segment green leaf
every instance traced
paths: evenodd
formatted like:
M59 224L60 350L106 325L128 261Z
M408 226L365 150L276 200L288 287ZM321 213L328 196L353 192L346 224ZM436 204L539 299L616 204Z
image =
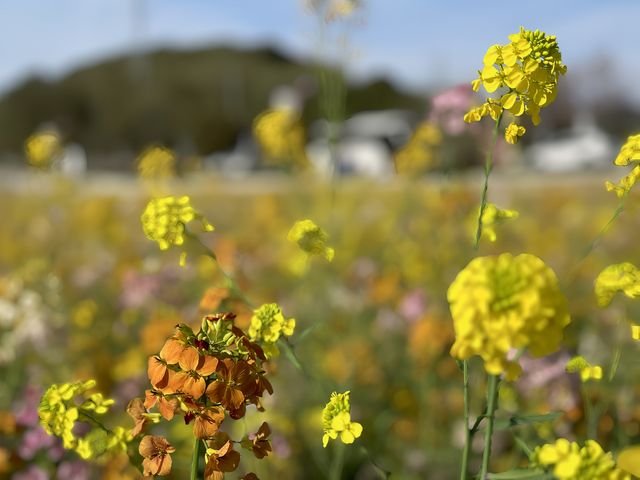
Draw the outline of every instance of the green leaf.
M515 415L506 419L496 419L494 428L499 429L505 429L521 425L550 422L555 420L564 414L561 412L552 412L547 414L516 415Z
M538 469L514 469L510 471L488 475L488 479L493 480L553 480L553 475Z

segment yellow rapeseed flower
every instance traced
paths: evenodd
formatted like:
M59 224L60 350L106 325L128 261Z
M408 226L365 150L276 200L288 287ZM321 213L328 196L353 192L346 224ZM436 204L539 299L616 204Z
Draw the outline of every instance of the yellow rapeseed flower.
M186 224L195 219L200 220L203 231L213 231L214 227L201 215L195 211L191 204L188 196L177 197L173 196L151 199L141 217L141 221L144 233L151 240L157 242L161 250L165 250L172 246L180 246L185 242ZM179 263L184 264L185 256L184 252Z
M363 430L362 424L351 421L350 412L350 390L343 393L332 392L329 403L327 403L322 412L323 436L322 441L325 448L330 439L336 439L339 435L341 441L346 444L350 444L354 442L356 438L359 438Z
M61 141L58 135L53 132L43 132L32 135L25 141L24 148L28 163L33 166L42 169L47 168L61 155L63 150Z
M452 356L463 360L475 355L481 356L484 361L484 368L490 374L496 375L504 373L509 380L517 378L521 370L519 365L508 357L514 349L528 348L534 356L543 356L556 351L561 343L563 330L570 321L566 299L559 289L556 275L541 259L527 253L516 256L506 253L501 255L475 258L459 273L449 288L447 295L454 324L456 339L451 351Z
M293 334L296 322L294 318L285 318L279 305L275 303L272 303L263 305L254 311L250 324L248 332L252 341L260 341L265 353L268 358L277 356L280 353L276 343L281 336L290 336Z
M334 249L327 246L328 234L323 229L318 226L310 219L305 219L295 223L288 233L287 238L290 241L296 243L303 252L310 256L323 256L327 261L332 261L335 253Z
M634 162L640 162L640 134L629 136L626 142L622 147L614 162L615 165L622 166L626 166ZM609 181L605 182L606 191L614 191L619 198L621 198L627 195L640 178L640 163L636 163L633 169L616 184Z
M301 120L296 112L290 109L279 108L265 111L257 116L253 123L253 133L266 157L267 161L274 164L280 164L291 162L298 166L306 166L308 162L305 151L305 130Z
M640 325L631 325L631 333L632 339L636 340L640 340Z
M522 126L515 123L510 123L508 127L506 128L505 133L505 139L508 143L513 144L517 144L519 137L521 137L526 133L526 129Z
M615 165L622 166L626 166L633 162L640 162L640 133L628 137L627 141L625 143L614 161Z
M126 451L126 443L132 439L131 435L125 429L118 429L111 431L93 425L98 421L97 416L104 415L114 403L114 399L107 399L100 393L89 393L96 385L95 379L82 382L77 382L51 385L42 396L38 410L41 425L49 435L54 435L62 439L64 448L75 450L83 459L96 458L109 451ZM73 431L76 421L83 421L88 423L93 427L84 437L76 437Z
M631 480L631 476L617 467L611 453L605 453L600 445L595 440L587 440L582 448L575 442L570 442L566 439L561 438L552 444L546 444L536 448L532 456L532 463L543 468L553 468L552 473L557 480Z
M566 67L562 62L561 53L555 36L548 35L538 30L530 31L521 27L518 33L509 35L510 43L503 45L493 45L489 47L483 60L483 69L478 71L478 78L471 82L472 88L477 92L482 85L488 93L498 92L497 96L489 99L480 107L474 107L465 116L465 121L474 122L489 114L495 119L505 110L515 116L528 115L536 126L540 121L539 110L555 101L559 76L566 73Z
M487 203L483 212L481 221L482 223L482 228L481 233L482 237L486 237L491 242L497 241L496 226L507 220L517 218L520 214L515 210L501 209L492 203ZM474 226L473 234L475 237L476 231L475 224ZM477 218L477 214L474 218Z
M603 371L601 366L597 365L592 365L582 356L573 357L567 364L565 368L568 373L580 373L581 381L585 382L589 380L601 380Z
M627 297L634 298L640 297L640 270L632 264L628 262L608 266L599 274L594 283L594 289L598 305L601 307L605 307L610 304L613 298L618 291L623 292Z
M139 156L137 160L137 168L141 177L147 179L171 177L175 175L175 168L176 158L173 152L166 148L159 146L151 146L143 151Z
M434 166L436 160L435 149L442 141L442 134L438 126L431 122L423 122L419 124L406 145L405 145L394 154L394 162L397 172L403 174L417 174L423 172Z

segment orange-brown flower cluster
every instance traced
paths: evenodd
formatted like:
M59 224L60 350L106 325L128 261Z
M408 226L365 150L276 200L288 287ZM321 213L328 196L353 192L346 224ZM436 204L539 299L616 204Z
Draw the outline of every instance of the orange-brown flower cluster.
M169 422L176 416L182 416L185 424L192 424L194 437L203 441L206 446L206 479L222 479L225 472L235 471L239 463L240 454L233 450L233 442L226 433L219 430L226 416L236 419L244 417L247 405L255 405L258 410L263 411L261 400L265 392L272 394L273 390L262 366L266 359L262 348L250 340L246 334L234 324L235 315L231 313L221 313L204 317L198 333L185 324L177 325L174 335L167 340L159 353L149 358L147 372L152 388L145 391L145 399L133 399L127 410L136 422L132 433L137 436L149 423L159 421L160 416ZM165 475L170 471L171 463L169 455L174 450L165 438L146 435L140 445L140 451L144 459L143 468L146 475ZM263 423L258 432L244 439L241 445L260 459L265 457L272 450L268 438L270 431L268 424ZM159 413L149 413L155 407Z

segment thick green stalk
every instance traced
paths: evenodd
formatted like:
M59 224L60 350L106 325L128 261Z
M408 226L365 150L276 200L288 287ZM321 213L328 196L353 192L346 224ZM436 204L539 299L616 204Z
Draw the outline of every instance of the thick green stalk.
M497 405L497 396L499 380L499 377L495 375L490 375L488 380L487 403L487 423L485 431L485 440L481 471L480 476L480 480L486 480L488 472L489 462L491 453L492 439L496 407Z
M484 182L481 199L480 208L477 221L476 237L475 238L474 249L478 251L480 239L482 234L482 217L486 208L487 203L488 183L490 174L493 168L493 155L498 136L499 128L502 118L502 113L497 116L493 130L492 141L485 158L484 178Z
M194 443L192 459L191 465L191 469L190 480L197 480L198 476L198 465L200 456L201 448L202 443L200 439L196 438Z
M329 475L329 480L341 480L344 461L345 445L340 441L335 441L333 447L334 445L334 455L331 463Z

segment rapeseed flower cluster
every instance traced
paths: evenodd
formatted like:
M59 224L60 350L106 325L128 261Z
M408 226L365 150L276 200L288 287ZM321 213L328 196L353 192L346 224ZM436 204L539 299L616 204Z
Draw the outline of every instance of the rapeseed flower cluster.
M519 138L523 136L527 132L525 127L512 122L508 126L505 131L505 139L508 143L512 144L516 144Z
M613 163L618 166L627 166L633 162L636 162L634 168L616 184L608 181L605 184L607 191L614 191L619 198L626 196L634 185L635 185L640 177L640 134L629 136L626 142L622 147Z
M537 447L532 456L532 462L536 465L545 468L552 468L553 476L559 480L631 480L631 476L618 468L610 453L605 453L600 445L595 440L587 440L582 448L575 442L570 442L566 439L559 439L554 443Z
M328 261L332 261L335 253L333 248L327 246L328 236L325 230L316 225L311 219L305 219L295 223L288 233L287 238L290 241L297 244L300 249L309 256L319 256L323 257Z
M267 358L274 357L279 355L279 350L276 343L281 336L290 336L293 334L296 322L295 318L285 318L279 305L275 303L271 303L263 305L254 311L248 331L249 336L251 340L260 342Z
M151 146L143 151L139 156L137 160L137 168L139 173L142 178L148 179L167 178L175 175L175 170L176 158L173 152L166 148L159 146Z
M478 71L479 75L472 83L473 90L477 92L482 85L489 94L499 91L495 98L489 98L481 106L472 108L464 117L466 122L475 122L489 114L495 121L506 111L516 117L527 114L535 125L540 123L540 110L553 102L556 96L559 76L566 73L566 67L563 63L556 37L537 30L531 31L521 27L519 32L509 36L510 43L490 46L483 59L483 69ZM516 126L509 126L507 140L513 143L524 132Z
M601 366L597 365L591 365L583 356L577 356L568 361L565 368L568 373L579 373L583 383L589 380L601 380L603 372Z
M422 173L434 166L436 160L436 156L434 151L442 142L442 134L437 125L432 122L425 121L418 125L407 144L395 153L394 158L395 169L399 173L413 175Z
M63 152L62 143L58 135L53 132L42 132L29 136L24 144L24 148L28 163L34 167L44 169L48 168Z
M118 428L113 431L93 426L97 421L96 416L104 415L115 401L111 399L107 399L100 393L88 393L96 384L95 379L83 382L52 384L42 396L38 411L40 422L47 433L62 438L64 448L76 451L83 459L96 458L108 451L121 451L126 450L126 445L130 438L129 434L124 428ZM77 421L82 421L94 427L85 435L79 438L73 431ZM78 398L83 400L78 404Z
M274 164L283 164L290 162L300 167L306 166L308 162L305 151L305 129L299 116L294 110L285 108L278 108L265 111L257 116L253 123L253 133L266 157L267 162Z
M194 219L200 219L203 231L213 231L214 227L192 207L189 196L176 197L172 196L151 199L141 217L141 221L144 233L151 240L157 242L161 250L165 250L172 246L180 246L184 244L187 224ZM185 259L184 252L179 263L183 266Z
M594 289L597 302L600 307L605 307L610 304L613 298L617 292L621 292L630 298L636 298L640 297L640 270L634 265L628 262L618 264L610 265L600 272L594 283Z
M336 439L339 435L341 441L346 444L351 444L361 435L363 428L360 423L351 421L350 390L343 393L333 392L330 397L330 401L327 403L322 412L323 436L322 440L324 448L327 446L330 439Z
M514 349L528 348L535 357L552 353L559 348L564 328L570 321L566 299L559 289L556 275L541 259L527 253L516 256L506 253L501 255L475 258L459 273L449 288L447 295L454 324L456 339L451 351L452 356L463 360L475 355L481 356L484 361L484 369L492 375L505 374L508 380L516 379L521 371L520 365L508 358Z

